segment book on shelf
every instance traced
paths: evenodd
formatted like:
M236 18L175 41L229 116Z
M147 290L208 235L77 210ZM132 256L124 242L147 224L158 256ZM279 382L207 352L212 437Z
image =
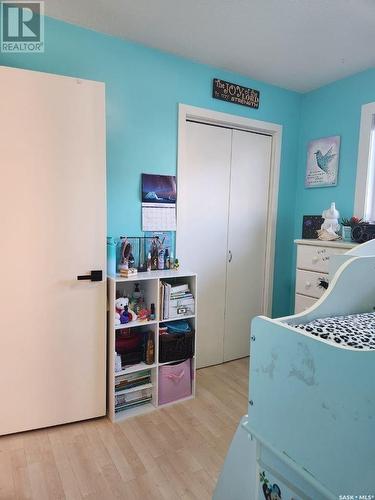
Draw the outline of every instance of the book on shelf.
M160 318L163 320L173 319L178 317L182 317L188 315L193 315L195 311L195 304L194 297L189 288L188 284L175 285L165 282L161 282L161 303Z
M115 382L115 392L117 392L151 383L151 370L143 370L141 371L123 375L116 377Z
M189 287L188 284L182 284L184 285L179 285L171 286L171 292L172 294L184 292L189 291Z
M151 402L152 398L150 396L150 398L132 402L133 403L128 403L120 406L116 406L115 411L115 413L121 412L121 411L139 406L146 404Z
M176 299L184 299L188 297L193 297L193 295L191 292L187 291L185 292L171 293L171 300Z
M163 319L164 301L164 286L162 280L160 283L159 293L160 301L160 307L159 316L162 320Z
M118 392L126 389L130 389L141 386L151 383L151 377L145 377L137 380L133 382L120 382L116 381L115 386L115 391Z
M134 406L135 405L147 403L151 401L152 397L152 388L147 388L145 389L141 389L137 391L130 393L126 393L115 395L115 411L120 411Z

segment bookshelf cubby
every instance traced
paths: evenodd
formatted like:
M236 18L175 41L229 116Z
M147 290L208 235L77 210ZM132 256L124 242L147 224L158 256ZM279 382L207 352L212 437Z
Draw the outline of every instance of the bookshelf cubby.
M195 333L195 346L197 337L197 275L181 269L177 270L152 271L139 273L126 278L118 276L108 276L107 282L108 294L108 416L114 423L129 417L146 413L160 407L195 397L195 389L196 351L194 351L191 361L191 395L166 403L162 405L158 403L159 375L159 368L185 361L178 359L159 364L159 324L187 318L189 324ZM131 333L142 335L145 330L154 332L154 364L148 365L143 361L137 364L122 366L122 370L116 372L115 368L116 354L115 348L116 344L116 337L122 329L130 329ZM122 325L115 325L115 299L120 296L130 296L134 289L137 282L144 293L145 302L148 308L154 302L156 316L154 320L148 321L138 320ZM167 282L173 286L187 284L194 298L195 304L194 314L182 314L177 317L163 320L160 315L161 293L161 282ZM116 412L115 403L115 397L121 393L127 394L143 389L151 392L151 399L146 403ZM116 382L130 374L143 374L145 370L150 370L150 377L145 384L133 389L117 392L115 390Z

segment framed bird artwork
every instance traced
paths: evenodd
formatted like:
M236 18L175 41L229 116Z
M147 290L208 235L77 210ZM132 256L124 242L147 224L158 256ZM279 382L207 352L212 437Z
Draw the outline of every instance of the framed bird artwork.
M340 136L331 136L311 141L308 145L307 152L307 161L305 183L305 188L336 186L338 173L340 141Z

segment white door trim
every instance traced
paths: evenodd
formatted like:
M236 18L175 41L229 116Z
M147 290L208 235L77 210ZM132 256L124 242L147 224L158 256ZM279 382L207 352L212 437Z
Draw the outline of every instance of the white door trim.
M375 102L363 104L361 111L361 116L359 142L358 150L357 169L356 184L354 210L355 215L361 218L366 218L371 200L369 198L369 191L367 187L371 173L371 169L369 168L370 162L371 146L370 142L372 125L375 118Z
M177 176L179 171L186 161L186 120L191 120L214 125L218 125L240 129L252 132L263 133L272 136L272 145L270 175L270 185L268 205L268 218L266 230L267 232L265 256L265 281L263 301L264 307L263 314L271 316L272 310L273 282L275 247L277 214L281 149L282 133L282 127L281 125L248 118L183 104L179 104L178 123L178 143ZM179 211L178 200L181 193L181 187L177 181L177 222L176 245L176 254L178 257L178 231Z

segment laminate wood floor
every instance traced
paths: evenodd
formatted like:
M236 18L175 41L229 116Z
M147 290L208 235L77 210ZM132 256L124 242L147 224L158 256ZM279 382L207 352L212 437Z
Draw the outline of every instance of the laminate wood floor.
M119 424L113 424L106 418L98 419L4 437L0 438L0 498L7 500L16 499L51 500L66 499L109 500L113 499L146 500L210 499L230 442L241 416L247 412L248 359L243 359L199 370L197 374L197 398L126 420Z

